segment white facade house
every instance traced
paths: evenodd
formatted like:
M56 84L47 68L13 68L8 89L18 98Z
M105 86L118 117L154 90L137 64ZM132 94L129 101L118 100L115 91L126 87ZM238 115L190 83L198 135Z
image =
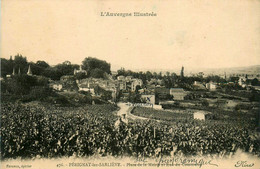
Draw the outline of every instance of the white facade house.
M194 81L194 85L193 83L194 88L199 89L206 89L206 88L202 83L198 81Z
M162 108L163 110L162 105L155 105L154 103L153 108L155 109L162 110Z
M194 81L194 85L197 85L201 83L197 81Z
M74 75L76 75L78 73L82 73L87 74L87 71L82 69L82 66L80 64L80 69L78 70L74 69Z
M51 83L50 81L49 87L57 91L61 91L63 87L64 86L60 83L56 81L57 82L53 81Z
M205 112L201 111L197 111L199 112L194 112L194 119L201 120L205 120Z
M217 87L217 85L215 83L211 82L206 84L206 88L211 91L215 91Z
M61 91L62 89L62 84L54 84L53 87L54 91L55 90Z
M117 80L125 80L125 76L121 75L117 77Z
M131 76L126 76L125 80L128 82L130 82L131 81L133 77Z
M93 95L95 95L95 93L94 88L80 87L79 86L79 91L82 91L89 92Z
M183 88L171 88L170 91L170 95L172 95L174 100L184 100L184 97L187 95Z
M84 83L78 84L79 91L82 91L89 92L93 95L95 95L94 86L89 83L89 81L86 83Z
M118 84L119 90L126 90L126 81L118 81Z
M246 83L244 82L246 82L246 78L244 78L240 77L238 83L238 84L244 88L246 87Z
M141 79L133 79L131 86L131 90L134 91L136 90L136 86L139 86L137 85L142 86L143 84L143 83Z

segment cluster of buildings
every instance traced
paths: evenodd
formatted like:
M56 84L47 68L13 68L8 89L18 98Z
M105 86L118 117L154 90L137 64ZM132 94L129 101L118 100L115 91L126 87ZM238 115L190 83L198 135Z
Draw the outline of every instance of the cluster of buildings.
M59 81L51 81L50 83L50 87L58 91L76 91L74 90L81 91L90 92L92 96L97 96L97 92L95 92L95 87L99 87L103 89L104 90L111 92L113 98L116 98L119 94L119 92L124 93L135 92L137 88L138 90L139 88L140 90L143 85L143 81L142 80L137 78L133 78L132 76L115 76L115 74L110 75L106 74L106 78L86 78L79 80L75 80L74 76L64 76L63 75ZM87 73L81 66L79 70L74 69L74 75L78 73L82 73L87 74Z
M158 104L158 101L156 99L157 95L161 100L166 100L170 98L172 100L184 100L184 97L189 93L185 91L181 88L173 88L169 89L164 87L162 84L162 80L158 79L150 79L144 87L142 79L136 78L132 76L125 76L119 75L119 76L114 73L111 75L106 74L106 78L86 78L79 80L75 80L74 76L64 76L63 75L59 81L50 81L50 87L58 91L82 91L89 92L93 97L98 95L94 88L97 86L107 91L111 92L112 100L116 99L119 95L119 100L124 101L128 101L129 93L137 93L140 95L142 103L148 103L154 105ZM78 73L87 73L81 66L79 70L74 69L74 75Z
M204 90L203 89L211 91L216 91L218 87L219 86L222 84L210 81L209 83L204 83L196 81L195 80L193 85L196 89L200 89ZM246 88L251 87L256 88L257 90L258 86L252 86L251 83L251 81L254 79L250 79L246 76L236 76L238 80L236 82L232 82L230 81L225 84L234 84L232 85L236 84L241 87L244 88Z
M196 81L195 80L193 85L195 89L207 90L212 91L216 91L218 84L214 82L210 81L212 82L206 83L204 85L204 83Z
M129 90L129 88L132 92L136 91L138 85L139 86L141 87L143 85L143 81L142 80L137 78L133 78L133 76L125 76L119 75L121 76L117 76L117 80L119 84L119 89L122 90Z
M153 78L146 82L146 85L142 85L145 83L141 79L130 76L117 75L117 72L114 72L110 75L106 73L106 78L86 78L79 80L75 80L75 76L79 73L87 75L87 71L82 69L82 65L78 70L74 68L74 75L70 75L62 76L59 81L54 81L50 80L50 87L57 91L80 91L89 92L93 96L100 95L94 90L97 86L106 91L109 91L114 101L119 98L122 101L128 101L129 95L131 93L136 93L140 94L142 102L147 103L154 105L159 104L160 101L168 101L166 100L178 101L185 100L185 96L190 93L182 88L167 88L163 85L163 81L161 79ZM211 91L216 91L219 85L214 82L205 83L194 81L193 85L194 89L199 89ZM246 83L247 79L245 76L241 76L237 82L239 86L246 87L247 85ZM30 65L29 64L27 75L33 76ZM14 68L12 75L16 75L16 72ZM199 75L204 76L203 72L200 72ZM17 73L19 74L21 73L20 68ZM11 75L7 75L7 77L11 77Z

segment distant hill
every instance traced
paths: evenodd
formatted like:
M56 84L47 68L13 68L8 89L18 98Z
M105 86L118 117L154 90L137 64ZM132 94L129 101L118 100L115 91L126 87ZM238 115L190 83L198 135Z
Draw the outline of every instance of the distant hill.
M252 66L241 67L223 68L202 68L190 69L186 67L184 67L184 69L185 75L189 75L194 74L201 72L202 72L206 75L212 75L210 74L217 75L223 75L226 73L227 76L234 74L246 74L255 75L260 74L260 65L254 65ZM178 76L180 74L181 68L177 69L171 69L167 70L163 69L143 69L133 70L136 71L141 71L145 72L147 71L154 72L158 72L156 73L162 72L162 74L166 74L167 71L171 72L175 72Z
M220 74L224 74L226 72L227 75L234 74L248 74L253 75L251 74L257 75L255 74L260 74L260 65L253 65L255 66L240 67L228 68L224 68L208 69L203 71L205 75L206 74L215 74L219 75Z

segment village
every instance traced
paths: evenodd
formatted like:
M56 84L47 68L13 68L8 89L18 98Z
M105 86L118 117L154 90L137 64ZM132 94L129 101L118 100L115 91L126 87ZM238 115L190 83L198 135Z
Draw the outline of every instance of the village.
M50 87L59 92L89 92L93 98L103 99L104 92L95 89L98 87L107 92L109 96L105 98L111 103L123 102L126 103L132 102L133 103L144 103L142 104L135 104L135 106L152 108L160 110L176 108L189 108L196 109L196 113L194 113L194 119L198 119L205 120L205 115L209 113L208 109L215 106L216 101L218 106L222 106L228 109L234 108L239 105L246 105L250 104L249 100L238 96L224 94L222 91L223 84L211 81L207 83L196 81L194 81L192 85L192 90L186 90L183 88L178 87L166 88L163 83L162 79L151 78L144 83L141 79L130 76L119 75L115 70L110 74L112 75L106 74L105 78L88 78L77 80L73 77L79 73L88 74L80 65L80 70L74 69L74 76L63 76L60 81L50 81ZM235 82L230 81L225 83L227 85L237 85L241 91L249 91L251 87L255 90L259 91L259 86L253 86L247 82L248 78L244 76L237 76L238 80ZM131 99L132 94L135 97L141 97L138 99ZM206 107L205 111L200 110L201 107ZM200 99L196 99L197 96ZM232 99L228 99L229 96Z
M255 106L250 103L250 98L241 97L236 93L250 93L253 89L256 93L260 90L258 81L259 77L258 73L254 75L242 74L232 74L227 77L226 73L221 76L211 76L215 78L207 79L207 78L202 71L189 77L184 77L184 67L181 67L180 76L178 76L174 73L170 74L168 71L165 75L156 76L149 72L145 75L151 75L147 78L138 78L137 74L129 75L124 75L122 71L127 72L123 69L116 71L111 71L111 75L105 72L103 78L88 77L88 72L82 68L82 64L78 68L74 68L73 75L64 75L58 80L47 79L48 86L60 95L70 96L69 95L87 95L91 97L91 101L88 100L88 103L95 104L95 102L106 102L115 104L119 102L128 103L143 103L141 104L134 104L134 107L143 107L161 110L169 110L173 109L178 112L187 112L187 109L191 109L190 113L193 113L194 120L195 119L205 120L208 114L212 114L211 109L216 107L227 110L238 109L241 111L247 111L248 105ZM21 75L20 67L18 71L13 68L12 74L6 76L7 80L17 75ZM34 74L29 64L26 74L27 76L42 77ZM75 97L75 102L80 101L80 97ZM167 85L167 80L171 79L172 83ZM226 90L235 91L232 93L228 94ZM82 78L77 78L79 76Z
M122 68L116 71L110 71L110 63L94 58L85 58L81 65L70 64L69 60L54 66L49 66L45 61L27 62L26 57L18 55L13 59L1 59L2 69L1 85L2 119L2 131L9 131L6 133L12 133L12 137L5 135L5 143L10 142L3 147L3 158L40 156L49 158L75 155L79 157L92 155L97 152L102 156L118 156L118 154L127 153L132 156L159 157L160 154L181 156L182 154L207 155L232 156L237 149L259 156L257 139L259 116L259 74L227 74L223 72L224 76L218 75L206 75L202 72L191 75L185 75L184 66L181 67L180 72L136 72ZM34 146L30 147L16 148L12 142L13 137L18 137L22 145L29 141ZM92 144L92 136L87 131L99 134L93 136L95 145L88 147L73 138L82 139L86 143ZM62 139L55 145L45 148L44 144L49 144L48 137L52 140ZM116 145L113 144L115 138L122 138ZM40 150L30 154L35 147L40 147ZM105 142L99 142L98 137L104 137ZM196 132L206 132L206 135L197 135ZM27 130L33 129L34 133L26 134ZM138 144L139 139L148 145ZM250 136L251 142L243 141ZM133 132L138 134L138 138L133 137ZM57 137L57 133L61 133L66 130L61 136ZM17 130L21 124L24 130ZM227 142L236 138L237 142ZM221 144L225 139L228 144ZM135 145L135 149L127 148ZM222 130L228 131L223 135ZM23 133L26 137L20 138ZM75 145L75 150L70 145ZM143 153L142 146L146 149ZM107 139L110 145L106 145ZM173 143L168 142L171 138ZM206 139L205 144L201 141ZM213 143L212 139L218 140ZM111 134L117 135L113 138ZM12 125L8 124L13 121Z

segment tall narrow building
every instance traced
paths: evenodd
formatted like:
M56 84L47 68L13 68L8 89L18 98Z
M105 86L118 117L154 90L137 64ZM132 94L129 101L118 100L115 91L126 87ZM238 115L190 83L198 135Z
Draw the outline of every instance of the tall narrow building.
M184 76L184 67L182 66L180 75L182 79Z
M19 66L18 75L21 75L21 71Z
M15 75L15 68L13 68L12 76L13 75Z
M30 66L30 64L27 72L27 75L32 76L32 72Z

